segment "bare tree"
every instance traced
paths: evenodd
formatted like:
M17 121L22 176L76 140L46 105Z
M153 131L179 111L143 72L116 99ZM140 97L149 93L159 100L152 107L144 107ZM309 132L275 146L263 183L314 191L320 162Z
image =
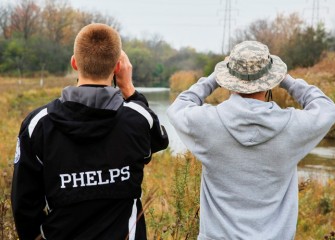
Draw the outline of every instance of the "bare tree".
M11 26L13 31L15 32L19 32L23 33L23 37L26 41L27 40L35 33L40 29L40 7L36 4L34 0L20 0L19 4L13 9L11 16Z
M72 8L68 5L67 1L61 0L62 1L52 0L46 0L45 6L42 12L43 19L43 23L45 34L50 40L58 44L62 43L67 40L71 40L73 39L68 39L68 35L72 34L72 25L74 17L74 12Z
M272 33L271 31L272 38L270 43L269 41L269 46L271 50L274 54L278 54L282 51L282 47L286 45L289 40L293 38L293 36L301 32L302 31L302 27L304 23L297 13L293 13L286 17L282 14L277 15L277 16L271 25Z
M270 21L266 19L257 20L251 23L247 29L237 31L233 40L234 44L241 42L245 40L256 40L261 42L267 45L270 49L273 54L277 54L281 51L281 47L284 46L287 41L294 35L301 31L301 28L304 23L296 12L286 17L282 14L278 14L274 20Z
M104 15L99 12L79 12L77 20L80 27L80 28L91 23L103 23L108 25L119 31L121 30L121 26L120 22L117 21L116 18L106 14Z
M10 18L12 10L12 9L11 5L7 4L8 5L1 5L0 8L0 27L2 34L5 39L9 39L11 37Z

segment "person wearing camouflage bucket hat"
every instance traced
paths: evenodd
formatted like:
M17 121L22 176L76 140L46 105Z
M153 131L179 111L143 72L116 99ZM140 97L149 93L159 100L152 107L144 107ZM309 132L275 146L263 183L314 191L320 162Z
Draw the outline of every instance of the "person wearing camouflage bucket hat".
M248 94L270 90L279 84L285 77L287 73L287 66L278 56L270 55L268 47L260 42L254 41L245 41L236 45L231 52L228 60L223 61L217 64L215 68L216 80L219 85L234 92Z
M282 240L294 240L298 215L298 182L297 163L314 148L327 133L335 121L335 104L318 87L307 84L303 79L295 79L288 74L285 63L278 57L270 54L267 45L254 41L245 41L235 46L227 59L217 64L215 70L210 76L202 78L187 90L181 93L167 110L168 117L184 144L202 164L202 170L200 196L200 229L197 240L222 239L240 239L257 240L261 239ZM266 96L277 85L285 89L304 109L282 108L273 101L267 101ZM230 90L230 98L216 105L205 104L205 99L219 86Z

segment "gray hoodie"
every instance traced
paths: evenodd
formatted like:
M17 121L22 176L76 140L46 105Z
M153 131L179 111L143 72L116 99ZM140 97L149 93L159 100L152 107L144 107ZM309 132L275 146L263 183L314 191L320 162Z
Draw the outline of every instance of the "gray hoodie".
M171 123L188 149L202 162L202 170L200 204L200 232L198 236L199 240L220 239L250 239L261 240L269 239L286 240L293 239L295 235L298 211L298 186L297 163L315 147L329 130L335 121L335 104L320 91L317 87L309 85L302 79L294 80L289 74L280 85L302 106L303 110L292 108L281 109L275 102L265 102L253 99L243 98L236 94L232 94L229 99L216 106L204 104L204 100L218 87L214 73L207 78L202 78L188 90L181 93L167 111Z

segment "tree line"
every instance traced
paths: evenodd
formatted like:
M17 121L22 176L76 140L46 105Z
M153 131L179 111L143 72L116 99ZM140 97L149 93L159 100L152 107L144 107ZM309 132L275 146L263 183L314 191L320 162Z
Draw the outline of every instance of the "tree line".
M115 28L121 33L123 44L123 48L127 53L133 65L133 76L135 84L139 86L168 86L170 76L174 73L181 70L201 71L205 75L211 74L216 63L224 59L223 54L197 52L194 48L186 47L177 50L158 35L142 39L130 38L122 35L122 24L112 16L95 12L90 12L74 9L67 1L57 0L46 0L42 2L35 0L19 0L14 3L0 3L0 74L11 76L32 76L42 73L62 76L71 71L69 61L73 51L73 42L76 35L81 28L89 23L98 22L107 24ZM290 69L298 67L307 67L313 65L320 60L323 52L335 49L334 33L327 32L322 24L315 28L309 26L296 14L285 15L279 14L274 20L264 19L256 20L244 29L236 31L235 35L230 39L233 45L244 40L258 40L268 45L271 53L278 55L285 61Z

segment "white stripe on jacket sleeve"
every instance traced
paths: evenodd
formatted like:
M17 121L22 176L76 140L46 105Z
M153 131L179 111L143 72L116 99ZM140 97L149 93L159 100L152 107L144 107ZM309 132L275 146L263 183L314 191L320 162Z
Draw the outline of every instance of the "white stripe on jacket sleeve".
M28 128L30 138L31 137L34 130L40 119L47 115L48 114L47 109L48 108L45 108L41 110L38 114L34 116L32 120L30 122Z
M140 105L133 102L124 102L124 106L127 107L128 107L136 111L142 115L146 118L150 126L150 130L153 126L153 119L149 112L144 108Z

